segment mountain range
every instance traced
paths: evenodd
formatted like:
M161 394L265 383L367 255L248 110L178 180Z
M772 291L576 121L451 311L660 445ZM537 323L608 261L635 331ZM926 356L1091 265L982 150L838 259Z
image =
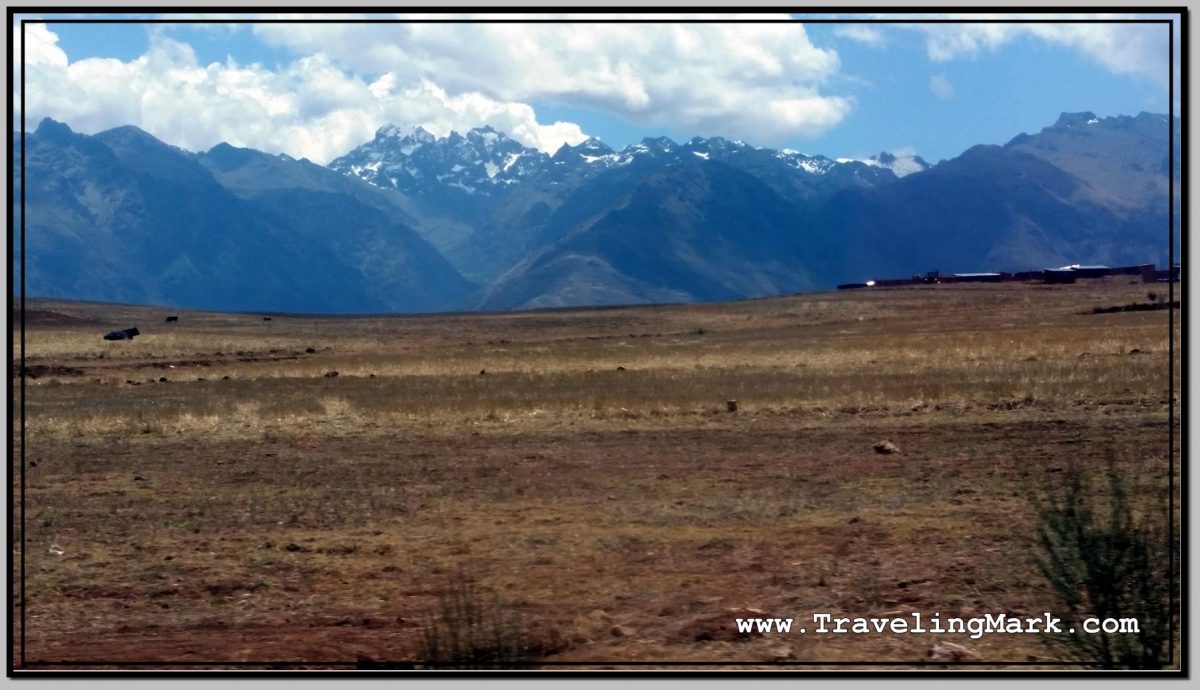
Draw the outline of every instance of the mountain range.
M487 126L440 138L421 128L380 127L373 139L325 165L223 144L201 153L183 151L129 125L87 136L47 118L25 137L25 206L13 208L26 227L26 292L35 296L158 304L217 310L347 313L489 310L740 299L832 288L835 284L937 269L952 271L1023 270L1073 263L1166 263L1168 221L1180 210L1168 211L1169 134L1175 127L1175 177L1178 181L1180 123L1156 114L1102 118L1070 112L1039 132L1019 135L1003 146L981 145L933 166L917 156L883 153L864 160L834 159L712 137L681 142L649 137L618 152L594 138L547 155ZM19 135L14 135L15 200L21 199Z

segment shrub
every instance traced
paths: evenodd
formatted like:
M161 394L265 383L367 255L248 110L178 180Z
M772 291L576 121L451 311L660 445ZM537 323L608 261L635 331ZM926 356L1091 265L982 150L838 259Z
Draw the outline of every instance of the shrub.
M1174 543L1169 546L1164 521L1155 513L1137 515L1128 488L1130 482L1118 472L1111 455L1106 470L1107 492L1100 491L1078 466L1070 467L1042 500L1037 501L1039 554L1036 562L1063 607L1064 633L1044 636L1046 643L1081 664L1106 668L1155 669L1171 665L1168 643L1175 627L1176 613L1168 607L1168 593L1178 579L1178 557L1173 572L1169 569L1171 548L1178 555L1178 531ZM1081 622L1086 618L1137 618L1140 633L1085 633Z
M546 650L545 646L537 641L520 618L503 608L494 593L480 588L466 576L459 572L442 592L434 609L429 612L422 626L419 657L423 664L440 669L494 669L531 667Z

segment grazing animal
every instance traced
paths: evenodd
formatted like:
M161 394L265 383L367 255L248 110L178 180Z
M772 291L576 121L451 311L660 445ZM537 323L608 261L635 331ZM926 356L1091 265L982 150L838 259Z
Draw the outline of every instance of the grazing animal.
M166 323L171 323L178 322L178 316L173 315L171 316L167 316L165 320Z
M136 327L111 332L103 336L103 339L110 341L123 340L127 339L131 340L136 336L141 334Z
M264 318L263 316L263 321L271 321L272 319L272 317L266 316Z

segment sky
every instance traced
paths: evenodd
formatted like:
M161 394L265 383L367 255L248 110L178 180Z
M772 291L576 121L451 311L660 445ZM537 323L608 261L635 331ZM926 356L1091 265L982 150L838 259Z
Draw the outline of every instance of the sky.
M1042 14L1022 23L814 23L811 16L775 15L776 23L744 23L729 15L661 15L649 22L585 23L561 14L554 24L496 23L477 16L463 23L420 23L403 16L378 14L407 22L354 24L251 24L244 16L213 24L24 22L27 127L49 116L87 134L131 123L184 150L202 151L222 142L325 163L370 139L381 125L422 126L439 136L488 124L525 144L550 152L593 135L618 150L647 136L665 135L681 142L696 136L722 136L757 145L836 157L863 158L883 151L920 155L931 162L952 158L975 144L1003 144L1016 135L1050 126L1062 112L1091 111L1102 117L1168 111L1170 54L1167 24L1115 23L1112 19L1164 19L1145 15L1074 15L1107 20L1101 23L1046 23ZM21 62L21 26L16 25L14 66ZM872 19L850 14L819 16L823 19ZM121 18L117 15L72 15L72 19ZM20 108L20 81L14 78L16 116Z

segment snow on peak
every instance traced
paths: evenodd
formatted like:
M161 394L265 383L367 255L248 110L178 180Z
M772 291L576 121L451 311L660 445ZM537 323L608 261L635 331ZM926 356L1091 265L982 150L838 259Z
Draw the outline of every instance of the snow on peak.
M377 129L375 135L375 139L396 138L404 136L403 130L397 125L393 123L388 123Z
M873 166L888 168L898 177L903 177L926 170L931 166L919 156L914 153L904 153L897 155L884 151L877 156L873 156L865 162Z
M910 153L905 153L897 155L884 151L877 155L862 159L840 157L835 160L838 164L860 163L873 167L889 169L897 178L924 171L932 167L918 155Z

